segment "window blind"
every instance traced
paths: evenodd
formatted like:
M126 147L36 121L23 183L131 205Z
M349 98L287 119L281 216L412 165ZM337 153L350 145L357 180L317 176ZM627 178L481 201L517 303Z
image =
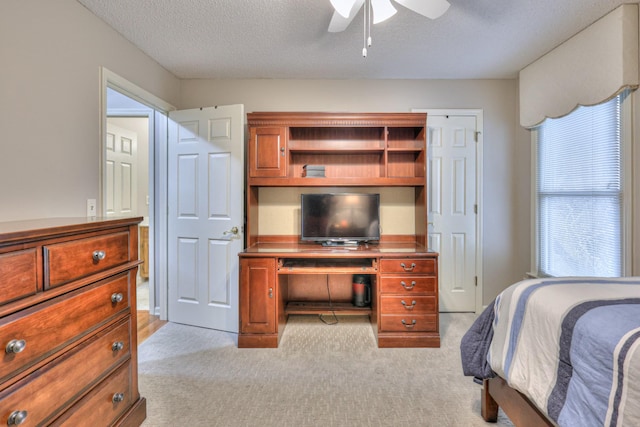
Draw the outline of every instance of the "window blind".
M594 276L613 277L622 275L622 195L621 144L621 100L622 94L600 105L578 108L565 117L545 120L538 130L537 163L537 208L538 274L542 276Z

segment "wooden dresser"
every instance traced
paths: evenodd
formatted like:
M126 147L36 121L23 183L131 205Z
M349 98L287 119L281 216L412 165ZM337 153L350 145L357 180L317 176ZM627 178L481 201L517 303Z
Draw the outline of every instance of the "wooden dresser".
M139 396L137 374L136 275L138 264L138 224L143 218L96 219L61 218L53 219L0 223L0 343L4 349L0 372L0 425L139 426L146 417L146 400Z

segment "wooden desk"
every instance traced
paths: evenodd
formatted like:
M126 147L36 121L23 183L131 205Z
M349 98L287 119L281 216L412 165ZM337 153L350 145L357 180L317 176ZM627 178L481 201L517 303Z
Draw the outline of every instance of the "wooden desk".
M289 315L331 313L369 315L379 347L440 347L438 304L438 255L415 243L385 243L352 247L325 247L316 244L274 243L257 243L240 253L240 332L237 345L242 348L257 347L276 348L283 332ZM372 296L370 308L351 305L353 274L369 276Z

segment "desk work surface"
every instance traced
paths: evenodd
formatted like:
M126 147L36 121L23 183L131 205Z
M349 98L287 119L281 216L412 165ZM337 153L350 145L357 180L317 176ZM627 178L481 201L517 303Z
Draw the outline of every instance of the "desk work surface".
M304 243L288 242L286 243L258 243L247 248L239 254L242 257L255 256L263 256L267 255L272 256L290 256L294 253L296 257L367 257L396 254L400 255L425 254L436 256L437 253L430 251L425 247L413 242L390 242L371 244L360 244L357 246L324 246L320 244L310 243Z

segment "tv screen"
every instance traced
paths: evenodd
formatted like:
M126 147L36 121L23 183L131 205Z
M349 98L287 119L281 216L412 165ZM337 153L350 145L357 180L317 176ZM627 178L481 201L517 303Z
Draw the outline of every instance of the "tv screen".
M376 241L380 239L380 194L338 193L330 194L301 194L301 240L320 242L327 244L335 243Z

